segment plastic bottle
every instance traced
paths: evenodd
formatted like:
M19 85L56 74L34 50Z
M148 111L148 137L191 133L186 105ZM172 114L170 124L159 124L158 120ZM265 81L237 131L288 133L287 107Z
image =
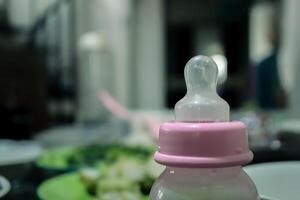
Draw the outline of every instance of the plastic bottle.
M154 157L157 162L166 166L165 170L154 184L151 190L150 197L151 200L259 200L256 188L252 181L243 170L241 166L251 161L253 157L252 153L249 149L246 128L242 122L234 121L229 121L229 106L226 101L219 97L216 90L218 70L216 65L213 60L205 56L196 56L189 61L185 68L185 77L187 88L187 94L175 105L175 121L165 123L161 125L159 139L159 148Z

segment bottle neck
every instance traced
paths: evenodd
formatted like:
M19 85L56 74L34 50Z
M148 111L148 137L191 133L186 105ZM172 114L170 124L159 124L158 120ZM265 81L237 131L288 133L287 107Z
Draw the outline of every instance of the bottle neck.
M241 170L242 166L238 165L238 166L227 167L209 168L198 168L194 167L196 168L186 167L180 167L166 166L166 169L171 170L189 171L201 171L206 172L214 170L214 171L227 172L232 171Z
M216 178L220 176L223 178L226 177L232 177L240 174L242 169L242 167L240 166L226 167L220 168L189 168L177 167L173 167L167 166L165 172L170 175L175 174L182 176L191 176L198 177L205 176L209 175L210 177L214 177Z
M181 184L192 185L206 184L207 185L218 183L221 183L225 181L230 182L236 180L240 177L242 177L246 174L243 171L241 166L228 167L220 168L191 168L173 167L167 166L161 178L165 179L168 183L168 184L175 185Z

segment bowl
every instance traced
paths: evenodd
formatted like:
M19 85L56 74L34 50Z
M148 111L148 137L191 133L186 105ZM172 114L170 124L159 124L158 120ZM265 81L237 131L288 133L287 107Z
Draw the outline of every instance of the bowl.
M254 182L258 190L259 194L264 195L267 199L278 200L288 200L299 199L299 194L300 186L299 182L300 178L300 161L289 161L287 162L282 162L264 163L260 164L250 165L244 168L246 172Z
M10 183L9 182L5 177L1 176L0 177L0 198L2 198L10 191L11 187Z

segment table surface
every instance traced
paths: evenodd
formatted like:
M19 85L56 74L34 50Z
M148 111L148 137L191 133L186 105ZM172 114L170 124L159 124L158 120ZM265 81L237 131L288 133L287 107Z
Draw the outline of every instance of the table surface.
M2 199L7 200L38 200L36 193L38 187L44 180L59 174L49 174L45 175L45 173L40 169L32 165L32 168L28 174L21 180L11 180L12 189L7 196ZM300 160L300 155L294 154L288 151L282 149L274 150L264 148L258 149L254 151L254 159L251 164L266 162L288 161L293 160Z

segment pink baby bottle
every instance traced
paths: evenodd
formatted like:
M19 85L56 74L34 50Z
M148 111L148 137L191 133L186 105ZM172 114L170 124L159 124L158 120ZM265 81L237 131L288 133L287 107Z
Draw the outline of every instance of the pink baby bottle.
M226 101L219 97L216 91L218 69L214 61L208 57L204 56L195 56L187 64L184 71L187 88L187 94L175 105L175 121L165 123L161 125L159 136L159 148L154 157L157 162L166 166L166 168L152 187L150 195L150 200L258 200L259 198L255 185L243 170L241 166L248 163L252 160L253 155L248 146L247 131L245 126L242 122L236 121L229 121L229 106Z

